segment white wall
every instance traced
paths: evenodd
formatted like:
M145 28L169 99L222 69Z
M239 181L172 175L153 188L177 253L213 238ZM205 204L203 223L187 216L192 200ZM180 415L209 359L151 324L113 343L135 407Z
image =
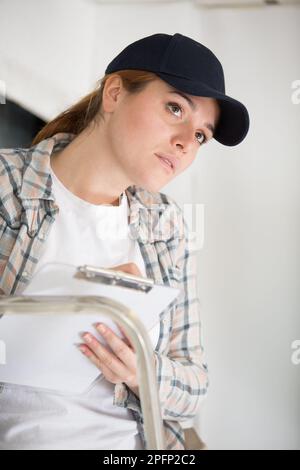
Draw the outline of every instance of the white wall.
M44 120L51 119L86 92L90 84L90 72L92 60L95 3L85 0L53 0L49 1L29 0L0 0L0 80L6 81L6 89L8 98L12 98L18 103Z
M202 436L210 448L229 449L300 448L300 365L296 366L291 363L291 342L300 338L299 295L300 262L299 251L300 162L300 106L291 102L291 83L300 77L300 8L275 7L262 9L210 12L199 14L199 31L195 37L209 45L222 60L227 80L227 92L246 103L250 112L251 128L248 137L239 147L227 148L216 143L199 158L192 173L193 200L205 203L205 248L199 253L200 293L211 382L210 395L203 404L200 419Z
M300 8L294 7L269 7L261 9L226 11L199 10L186 1L180 4L98 5L91 0L37 1L0 0L0 80L7 80L7 93L42 118L49 119L88 91L103 74L107 64L120 50L133 40L159 32L186 34L210 47L220 59L224 68L228 93L246 104L250 112L251 126L247 139L239 146L231 148L213 142L200 152L191 168L163 190L183 203L205 204L204 247L199 252L199 286L205 347L210 371L210 393L202 405L197 424L201 435L211 449L300 448L300 367L291 363L291 342L300 338L299 309L299 192L300 105L291 104L291 82L300 78L299 41Z

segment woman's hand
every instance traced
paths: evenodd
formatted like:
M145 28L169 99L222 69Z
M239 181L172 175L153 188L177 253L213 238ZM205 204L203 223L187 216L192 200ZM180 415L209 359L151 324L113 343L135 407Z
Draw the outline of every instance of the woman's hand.
M137 377L137 362L135 350L129 339L119 324L118 326L126 339L122 339L117 335L106 325L100 323L95 325L97 332L102 335L108 344L112 351L110 351L91 334L87 333L83 334L83 338L86 343L79 345L79 349L100 369L107 380L115 384L124 382L138 397L139 395ZM133 262L109 268L110 269L122 271L139 276L143 276L138 267Z
M111 350L111 352L91 334L86 332L83 336L83 338L86 343L79 346L80 350L100 369L107 380L115 384L124 382L132 391L138 395L137 368L137 363L136 354L127 337L128 343L123 340L106 325L100 323L95 325L97 332L103 336ZM124 332L119 325L118 325L122 332L124 335Z

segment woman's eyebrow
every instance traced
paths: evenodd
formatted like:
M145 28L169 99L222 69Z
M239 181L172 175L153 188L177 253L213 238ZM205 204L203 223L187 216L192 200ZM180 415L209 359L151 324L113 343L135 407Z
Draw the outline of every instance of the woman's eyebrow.
M178 90L173 90L168 92L177 94L184 98L189 104L192 110L194 111L198 108L197 107L193 101L186 95L182 92ZM204 123L204 126L209 129L212 133L212 137L213 137L215 129L213 125L210 123Z

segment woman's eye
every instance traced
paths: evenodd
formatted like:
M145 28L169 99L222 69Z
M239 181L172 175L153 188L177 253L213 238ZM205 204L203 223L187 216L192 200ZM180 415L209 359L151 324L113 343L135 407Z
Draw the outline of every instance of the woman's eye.
M207 139L206 139L205 135L201 132L199 133L196 134L203 136L202 137L202 141L198 143L202 144L201 145L205 143Z
M182 113L182 107L176 103L168 103L168 107L171 108L176 108L180 110ZM200 145L204 144L206 141L207 140L205 135L201 132L197 132L197 134L202 136L202 138L201 142L197 139ZM173 111L171 112L174 114L176 114Z
M176 108L180 110L182 113L182 109L181 106L176 103L168 103L168 106L171 108Z

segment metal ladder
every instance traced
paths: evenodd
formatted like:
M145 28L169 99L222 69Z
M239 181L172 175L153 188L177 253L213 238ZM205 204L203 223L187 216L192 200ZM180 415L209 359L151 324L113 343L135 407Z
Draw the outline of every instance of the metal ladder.
M36 313L41 314L55 314L59 315L62 311L67 314L84 315L84 313L94 314L98 313L109 317L114 321L120 324L130 339L135 349L137 356L137 370L141 408L144 422L144 430L147 450L165 450L165 444L164 432L159 400L158 389L152 346L146 329L133 310L129 309L121 303L107 297L90 295L84 296L61 295L57 296L42 296L38 295L30 296L25 295L17 296L13 295L11 296L0 296L0 315L23 314L32 314Z

